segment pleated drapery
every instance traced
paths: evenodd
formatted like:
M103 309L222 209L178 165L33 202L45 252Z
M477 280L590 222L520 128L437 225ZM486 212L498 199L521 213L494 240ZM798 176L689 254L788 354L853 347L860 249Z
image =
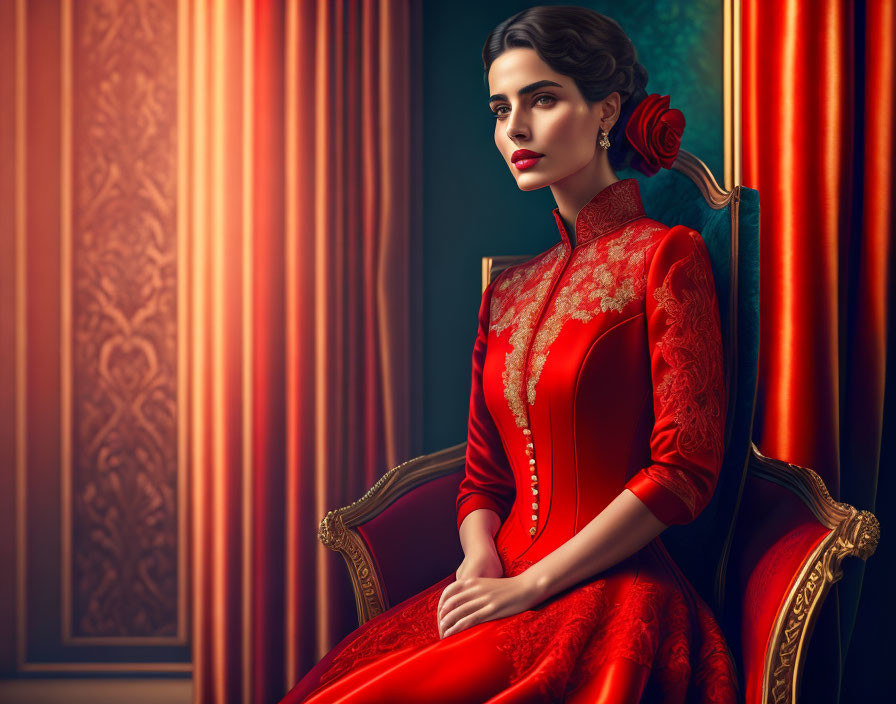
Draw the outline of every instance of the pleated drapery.
M893 288L889 267L893 233L894 27L895 3L882 0L790 0L783 2L744 0L742 18L743 184L759 190L762 206L759 395L753 437L763 454L812 468L821 475L834 498L874 512L883 429L888 303ZM864 563L846 565L846 576L830 593L813 637L808 669L801 679L808 701L835 701L857 609Z
M189 346L190 445L194 659L194 702L275 702L358 621L340 557L319 545L316 528L328 510L353 502L390 467L420 453L419 217L417 126L410 121L420 62L409 47L419 47L419 8L409 0L255 2L204 0L180 3L179 29L181 160L179 214L189 247L182 278L192 337Z

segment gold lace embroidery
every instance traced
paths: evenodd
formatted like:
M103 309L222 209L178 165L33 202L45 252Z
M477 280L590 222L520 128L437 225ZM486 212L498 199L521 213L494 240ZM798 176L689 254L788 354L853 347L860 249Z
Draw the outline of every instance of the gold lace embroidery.
M716 319L715 290L708 263L700 259L696 241L689 255L671 265L662 284L653 293L658 305L668 316L667 327L657 345L669 367L657 389L663 407L670 402L674 404L674 419L679 428L675 440L678 451L686 456L708 451L716 462L720 462L723 450L721 426L718 420L722 412L723 379L719 325ZM683 282L676 285L679 295L673 291L672 279Z
M691 516L696 516L697 512L697 491L693 482L693 478L688 476L684 471L676 468L670 468L669 473L648 471L648 475L655 481L673 493L687 505Z
M518 427L527 427L525 403L521 391L523 366L526 352L538 314L553 281L556 268L560 265L568 250L565 243L559 243L542 257L515 267L505 272L503 280L498 283L492 297L490 312L490 327L497 336L509 328L509 343L513 348L507 353L502 378L505 397L513 414Z
M582 208L577 217L576 233L580 243L575 252L571 279L549 305L550 315L535 334L536 320L554 281L557 269L569 252L569 242L557 208L552 212L564 240L542 256L504 272L503 279L496 284L490 311L490 327L497 336L508 330L511 351L507 353L502 377L505 397L519 427L527 426L526 401L534 404L536 384L546 361L549 349L566 320L573 318L587 322L600 311L621 310L632 301L643 298L645 285L644 274L638 270L643 260L643 252L653 233L668 228L658 224L633 224L621 230L626 223L645 216L636 179L623 179L603 189ZM525 392L521 388L527 350L532 341L536 334L530 359L529 375ZM608 242L602 237L620 229Z
M656 232L667 230L665 226L657 224L634 223L623 230L611 240L602 239L576 250L565 282L549 305L549 313L536 334L533 346L527 383L527 401L533 405L536 397L536 386L552 345L567 322L574 319L587 323L600 313L612 310L620 312L633 301L643 300L646 286L646 273L643 266L644 255Z
M645 213L640 195L640 190L637 180L630 178L614 182L594 196L578 213L576 227L577 244L582 244L620 227L629 221L644 215Z

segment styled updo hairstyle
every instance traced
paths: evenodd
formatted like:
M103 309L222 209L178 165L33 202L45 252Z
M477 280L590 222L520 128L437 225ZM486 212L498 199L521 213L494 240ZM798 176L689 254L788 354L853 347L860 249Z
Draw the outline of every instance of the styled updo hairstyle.
M507 49L519 47L530 47L556 72L571 77L586 100L592 104L602 100L615 91L619 92L621 101L619 117L609 132L610 147L607 154L611 167L616 171L628 168L635 153L625 134L625 127L634 108L647 97L646 86L649 77L646 69L639 63L634 45L618 23L611 18L584 7L564 5L560 6L535 6L523 10L500 23L487 37L482 54L486 87L488 72L493 61Z

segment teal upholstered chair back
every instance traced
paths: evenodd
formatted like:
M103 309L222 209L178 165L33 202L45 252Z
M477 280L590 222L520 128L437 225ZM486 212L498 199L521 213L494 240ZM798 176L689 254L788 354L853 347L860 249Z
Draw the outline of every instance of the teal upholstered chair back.
M619 178L634 177L638 179L647 216L670 226L681 224L700 231L710 255L719 304L725 353L727 387L729 392L723 465L712 500L696 520L683 526L672 526L662 534L661 539L703 598L721 615L724 604L728 553L749 459L758 363L759 325L759 199L757 190L738 186L731 191L721 190L705 163L682 149L672 169L662 170L650 178L634 172L619 172Z

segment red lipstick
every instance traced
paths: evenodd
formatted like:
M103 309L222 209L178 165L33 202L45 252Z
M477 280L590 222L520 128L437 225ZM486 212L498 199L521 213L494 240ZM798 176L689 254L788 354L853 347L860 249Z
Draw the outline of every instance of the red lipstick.
M512 163L520 170L529 168L535 165L540 157L545 155L526 149L520 149L513 152L511 159Z

